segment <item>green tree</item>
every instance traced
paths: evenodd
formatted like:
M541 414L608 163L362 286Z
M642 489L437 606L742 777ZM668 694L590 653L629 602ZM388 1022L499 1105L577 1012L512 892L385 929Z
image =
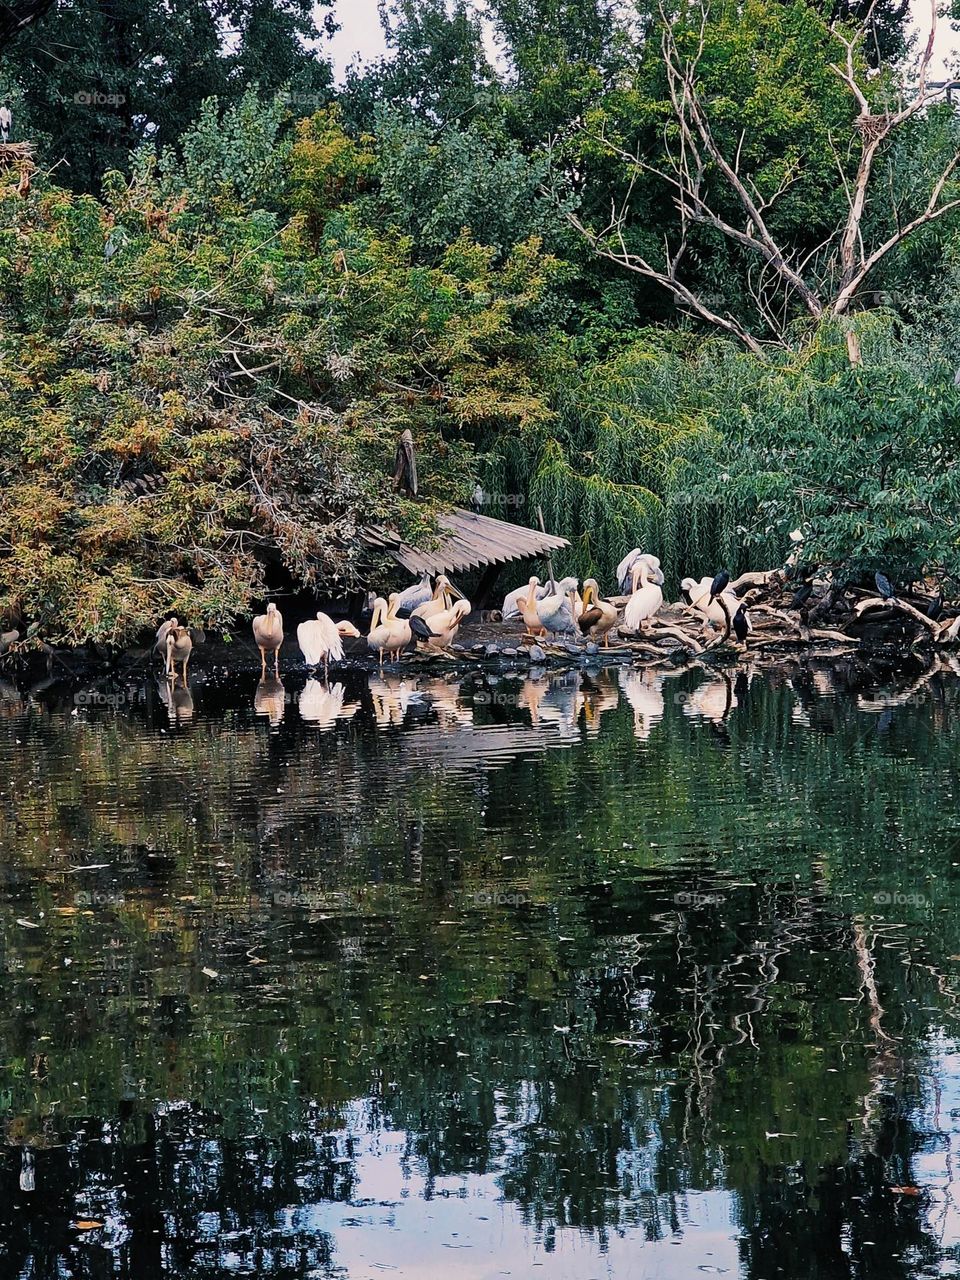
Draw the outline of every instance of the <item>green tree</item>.
M310 46L332 22L319 6L320 28L309 0L239 0L224 7L209 0L173 0L172 6L123 0L105 6L94 0L68 0L28 28L4 54L3 80L22 105L17 132L37 140L44 163L58 166L58 180L74 189L96 191L106 170L127 168L129 153L148 139L161 149L175 144L199 114L202 102L216 95L224 104L238 100L248 86L256 82L267 97L284 88L314 109L331 94L330 65Z

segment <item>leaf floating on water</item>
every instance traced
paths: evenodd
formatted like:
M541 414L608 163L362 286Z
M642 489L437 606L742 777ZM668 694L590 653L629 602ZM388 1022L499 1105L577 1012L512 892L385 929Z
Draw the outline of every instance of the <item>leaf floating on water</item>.
M893 1194L911 1196L918 1196L922 1193L920 1187L909 1185L911 1186L891 1186L887 1189Z
M205 967L201 970L203 974L211 978L215 978L219 977L219 972L209 967Z
M41 928L39 924L24 918L17 918L16 923L26 928L34 929Z
M72 1223L73 1228L80 1231L86 1231L95 1230L103 1227L105 1224L102 1220L86 1219L80 1219Z

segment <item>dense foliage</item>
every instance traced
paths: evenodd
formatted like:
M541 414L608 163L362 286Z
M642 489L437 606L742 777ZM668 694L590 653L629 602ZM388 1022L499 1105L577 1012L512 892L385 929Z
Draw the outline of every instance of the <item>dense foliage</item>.
M403 0L385 6L389 54L374 66L353 66L339 91L315 43L312 13L297 2L235 7L233 41L218 37L220 12L200 0L184 9L177 37L153 3L128 12L71 0L55 12L72 52L42 77L55 15L38 17L0 62L0 90L14 102L15 135L35 140L38 168L0 170L0 605L51 640L125 640L171 607L195 621L224 626L270 586L300 582L337 596L359 584L372 567L361 529L382 522L427 539L440 504L467 501L479 482L493 514L533 523L536 509L574 544L563 567L606 578L626 548L643 541L667 556L673 575L777 562L790 529L804 528L806 554L850 571L959 573L954 479L960 325L952 299L957 250L956 119L946 107L910 115L872 150L857 252L887 246L835 308L854 268L844 222L875 131L910 99L900 8L877 8L860 36L817 6L773 0L665 10L596 0L492 0L486 34L469 4ZM391 490L392 448L406 426L418 441L422 500L413 504ZM678 162L698 127L704 159L692 193L677 195ZM670 59L687 67L704 119L678 112ZM728 155L756 211L738 233L744 198L722 166ZM870 120L842 75L846 42ZM71 98L112 88L124 102L81 104ZM934 192L938 215L901 237Z

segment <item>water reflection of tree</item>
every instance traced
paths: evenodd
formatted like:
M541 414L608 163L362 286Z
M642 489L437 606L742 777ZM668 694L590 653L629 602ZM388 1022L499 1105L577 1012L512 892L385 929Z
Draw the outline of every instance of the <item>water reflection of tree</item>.
M296 1264L331 1267L323 1241L276 1221L284 1206L353 1195L352 1151L330 1139L352 1098L370 1099L369 1121L406 1132L406 1159L432 1186L452 1173L497 1171L504 1191L547 1238L565 1223L605 1233L635 1226L654 1239L680 1228L690 1188L728 1187L736 1194L748 1274L900 1275L937 1254L919 1197L894 1197L890 1185L911 1186L918 1089L932 1007L951 1014L958 913L939 847L922 836L957 773L951 739L924 731L925 769L916 770L911 706L879 736L849 704L821 701L803 725L790 689L768 694L753 685L739 701L725 743L701 731L668 696L663 721L638 745L630 709L604 715L604 732L576 751L502 757L528 722L500 704L477 709L472 719L417 713L430 738L399 722L375 733L357 716L328 735L306 734L287 718L272 736L240 710L166 738L125 717L78 721L36 713L15 722L19 750L5 749L0 835L10 852L0 933L4 958L0 1028L9 1057L0 1072L14 1114L44 1116L59 1099L67 1148L36 1144L45 1180L61 1185L51 1249L101 1178L130 1190L116 1210L152 1267L155 1228L181 1268L213 1273L220 1264L211 1237L225 1224L262 1250L261 1274L286 1276ZM424 743L492 725L509 730L496 738L497 768L452 774L431 767ZM871 899L878 887L942 894L900 911L907 929L888 935ZM41 1247L5 1198L21 1258ZM564 690L562 737L581 724L575 695ZM43 1080L30 1070L41 1036L50 1036ZM493 888L514 898L492 911L475 897ZM76 907L77 886L119 900ZM123 1124L119 1142L98 1142L101 1124ZM34 932L14 922L43 910L45 924ZM304 1119L303 1098L317 1099L322 1112ZM71 865L110 864L79 879Z

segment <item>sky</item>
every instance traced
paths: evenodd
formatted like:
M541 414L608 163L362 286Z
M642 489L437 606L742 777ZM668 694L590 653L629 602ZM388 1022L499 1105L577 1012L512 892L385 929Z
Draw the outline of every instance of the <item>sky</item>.
M342 80L346 69L358 54L364 62L374 59L386 52L378 11L378 0L337 0L336 16L341 28L329 47L338 80ZM960 48L960 36L945 21L941 21L938 30L933 78L944 78L948 73L948 65L956 65L956 49ZM930 0L911 0L915 29L924 34L929 29L930 13Z

